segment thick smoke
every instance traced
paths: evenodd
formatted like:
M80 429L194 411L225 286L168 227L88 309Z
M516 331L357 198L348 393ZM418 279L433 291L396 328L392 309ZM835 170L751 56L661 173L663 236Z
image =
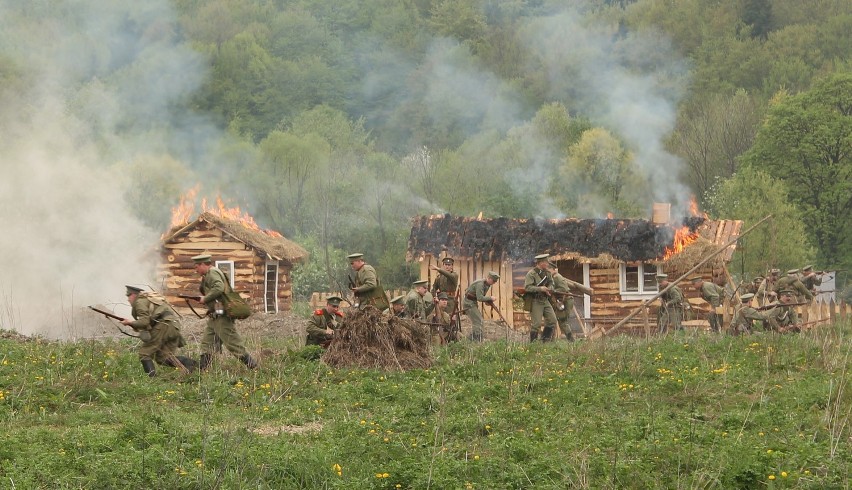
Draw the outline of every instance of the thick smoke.
M199 124L175 105L198 87L203 74L199 56L175 42L174 15L165 0L129 1L24 2L0 0L0 164L3 174L0 183L0 219L5 231L0 247L0 328L60 338L94 334L92 316L79 314L89 304L120 305L118 313L128 315L123 284L153 284L159 231L143 227L126 202L128 164L156 155L173 154L186 158L194 152L179 145L189 131L207 131L208 126Z

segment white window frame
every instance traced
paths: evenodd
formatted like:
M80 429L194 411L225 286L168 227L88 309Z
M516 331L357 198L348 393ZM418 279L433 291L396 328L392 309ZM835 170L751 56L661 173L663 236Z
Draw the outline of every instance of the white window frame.
M583 314L585 319L587 320L591 318L591 296L584 293L584 309ZM590 263L583 263L583 270L584 286L590 287Z
M226 277L228 277L231 289L233 290L235 286L235 265L233 260L228 261L215 261L215 267L221 270L226 273ZM227 265L226 270L219 266L222 265Z
M620 264L619 269L619 285L620 295L622 300L643 300L651 298L659 292L659 288L655 285L654 289L646 289L644 286L645 266L648 265L656 267L655 264L640 262L635 264L631 264L630 267L638 267L638 284L637 291L627 291L627 270L628 265L625 263Z
M280 266L278 261L267 260L265 265L263 278L264 288L264 312L269 313L270 310L267 298L269 294L268 285L267 274L269 271L269 265L275 265L275 276L273 296L275 301L273 313L279 312L278 296L278 292L280 273Z

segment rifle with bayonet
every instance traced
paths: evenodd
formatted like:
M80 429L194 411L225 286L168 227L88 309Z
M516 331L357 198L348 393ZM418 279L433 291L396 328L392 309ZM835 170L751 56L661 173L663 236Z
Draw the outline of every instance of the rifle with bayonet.
M93 306L87 306L92 310L107 317L107 318L116 320L120 322L126 321L124 318L115 314L98 308ZM140 338L140 336L130 334L118 326L113 323L114 326L123 334L130 337L136 338Z

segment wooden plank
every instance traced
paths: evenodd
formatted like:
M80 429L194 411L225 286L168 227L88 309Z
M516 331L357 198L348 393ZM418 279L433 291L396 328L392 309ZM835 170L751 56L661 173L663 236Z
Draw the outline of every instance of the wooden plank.
M198 243L192 242L194 243L176 243L164 244L164 247L171 250L199 250L203 251L208 250L248 250L247 246L240 242L217 242L205 243L203 247L199 247Z

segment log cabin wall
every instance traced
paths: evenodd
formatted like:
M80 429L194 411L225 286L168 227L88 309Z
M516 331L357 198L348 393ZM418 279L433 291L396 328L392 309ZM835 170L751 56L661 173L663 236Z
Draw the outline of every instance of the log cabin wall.
M502 278L489 289L489 294L495 298L495 305L512 328L513 321L512 285L511 281L513 268L511 263L479 260L462 257L454 257L454 271L459 273L459 282L462 296L471 283L484 277L490 271L497 272ZM440 261L430 254L426 254L420 262L420 278L429 280L429 290L431 291L432 284L439 273L430 269L430 265L441 267ZM499 321L499 317L491 308L479 303L480 309L485 320Z
M236 239L211 223L201 223L198 227L178 236L163 244L162 254L163 259L158 271L164 294L169 302L183 313L191 313L183 300L177 297L178 294L195 295L199 294L200 277L196 272L192 257L206 252L212 254L212 261L232 261L234 265L234 290L238 291L256 312L264 312L267 262L266 254ZM278 299L278 311L289 310L291 305L292 293L289 281L291 266L287 261L278 261L278 275L276 295ZM193 305L200 312L203 306Z

